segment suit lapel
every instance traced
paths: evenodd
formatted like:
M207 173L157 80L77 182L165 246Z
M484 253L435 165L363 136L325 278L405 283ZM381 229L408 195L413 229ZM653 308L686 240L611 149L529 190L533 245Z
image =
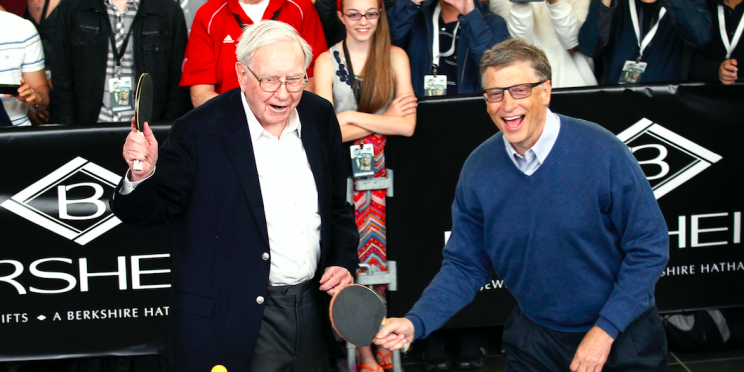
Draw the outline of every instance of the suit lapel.
M246 117L241 100L242 91L238 89L233 92L225 109L227 113L225 125L230 129L222 138L231 162L254 217L257 222L259 230L268 247L269 241L265 213L253 148Z

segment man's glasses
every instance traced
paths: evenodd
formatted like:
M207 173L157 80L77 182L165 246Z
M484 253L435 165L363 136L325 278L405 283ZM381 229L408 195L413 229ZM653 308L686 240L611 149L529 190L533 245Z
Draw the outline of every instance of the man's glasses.
M282 85L286 86L288 92L293 92L291 93L302 91L308 81L307 73L305 73L305 77L301 78L289 78L284 82L280 81L279 79L267 78L260 79L246 64L246 67L253 75L258 81L261 89L266 92L274 92L278 90Z
M519 84L504 88L489 88L482 91L483 94L487 102L494 103L501 102L505 96L505 91L509 91L513 99L522 99L531 96L533 88L546 82L548 80L544 80L536 83L529 83Z
M357 13L341 13L343 14L353 21L358 21L363 17L368 20L373 20L377 19L380 15L379 9L378 11L369 12L365 14Z

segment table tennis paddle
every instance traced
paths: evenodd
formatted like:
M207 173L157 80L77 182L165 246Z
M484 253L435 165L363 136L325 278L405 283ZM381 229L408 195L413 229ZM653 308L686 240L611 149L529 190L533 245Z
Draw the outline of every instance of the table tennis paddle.
M385 325L386 309L382 299L369 288L361 285L353 284L345 287L336 293L331 300L330 309L330 316L333 328L345 340L358 347L370 346L374 341L379 330ZM409 346L407 342L402 351L407 351Z
M151 76L147 73L142 73L138 81L135 96L135 123L138 133L144 136L143 131L143 126L145 122L150 122L152 117L153 105L153 85ZM142 160L134 160L133 169L136 170L142 170Z

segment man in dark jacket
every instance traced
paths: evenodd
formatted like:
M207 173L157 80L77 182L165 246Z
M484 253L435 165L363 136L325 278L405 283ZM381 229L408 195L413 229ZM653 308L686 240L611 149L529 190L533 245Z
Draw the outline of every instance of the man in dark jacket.
M187 33L183 13L176 2L169 0L80 0L63 2L59 7L59 18L55 27L54 54L53 72L54 80L52 122L64 124L82 124L129 121L134 114L133 100L125 102L119 99L123 90L135 91L138 77L144 72L151 74L154 86L153 111L152 119L176 119L191 109L188 92L178 87L187 39Z
M711 33L711 17L704 0L593 0L590 6L588 15L579 33L579 43L582 53L590 57L601 57L603 62L603 76L599 79L601 84L644 83L687 80L692 50L708 44Z
M706 46L695 51L693 55L690 75L692 79L713 82L720 82L725 85L729 85L739 80L738 73L738 60L744 60L744 47L739 47L737 32L744 20L744 8L741 4L743 0L707 0L712 17L712 35L710 43Z
M488 4L471 0L398 0L395 6L388 10L392 44L405 49L410 59L412 83L416 96L436 95L440 92L447 95L458 94L477 93L481 92L479 65L484 52L496 44L510 38L504 19L490 12ZM431 55L434 46L439 52L435 55Z

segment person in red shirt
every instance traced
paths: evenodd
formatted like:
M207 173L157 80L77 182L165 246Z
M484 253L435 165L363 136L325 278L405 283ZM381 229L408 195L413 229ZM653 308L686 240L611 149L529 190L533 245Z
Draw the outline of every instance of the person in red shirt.
M315 59L328 48L318 14L311 0L213 0L206 3L196 13L186 50L180 87L189 87L193 106L197 107L217 95L239 86L235 68L237 60L235 52L238 41L242 33L242 27L252 24L256 21L272 19L284 22L294 27L312 48L313 56L312 61L307 70L308 76L312 78ZM312 79L305 89L312 90Z

